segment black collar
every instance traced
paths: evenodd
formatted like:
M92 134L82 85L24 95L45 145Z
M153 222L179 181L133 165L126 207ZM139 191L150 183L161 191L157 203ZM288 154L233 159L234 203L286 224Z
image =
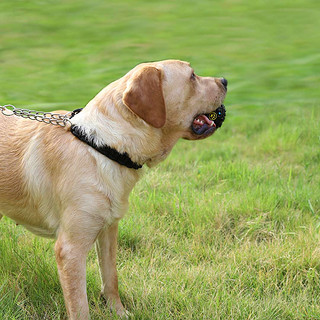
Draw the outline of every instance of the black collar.
M136 164L138 163L133 162L127 153L121 153L117 151L117 150L106 145L101 146L97 146L97 145L94 141L94 137L86 135L82 129L81 128L74 124L71 127L71 133L75 136L80 140L84 142L93 148L100 153L104 155L110 159L120 164L129 168L136 169L136 170L142 168L142 165ZM70 118L71 118L76 114L80 112L82 110L77 109L72 113Z

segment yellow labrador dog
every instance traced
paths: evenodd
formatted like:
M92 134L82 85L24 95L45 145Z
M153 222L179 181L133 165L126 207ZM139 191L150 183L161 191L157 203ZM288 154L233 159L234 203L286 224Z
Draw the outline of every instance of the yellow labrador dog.
M118 80L108 85L79 112L70 119L71 125L64 127L57 127L13 116L8 118L0 114L0 216L5 215L38 235L56 238L54 250L69 319L89 319L89 312L86 289L86 257L95 241L101 273L103 294L110 305L121 317L127 313L119 299L116 265L116 255L118 223L127 210L129 193L141 176L144 164L150 167L165 159L179 138L198 140L209 136L215 132L218 126L208 115L219 107L223 109L222 103L226 94L227 82L224 78L202 77L195 74L189 63L176 60L166 60L157 62L140 64Z

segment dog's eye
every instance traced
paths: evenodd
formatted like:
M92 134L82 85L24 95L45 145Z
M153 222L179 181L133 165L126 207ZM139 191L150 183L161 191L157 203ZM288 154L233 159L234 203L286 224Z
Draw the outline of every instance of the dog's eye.
M196 76L194 72L191 74L191 75L190 79L193 80L197 79L196 78Z

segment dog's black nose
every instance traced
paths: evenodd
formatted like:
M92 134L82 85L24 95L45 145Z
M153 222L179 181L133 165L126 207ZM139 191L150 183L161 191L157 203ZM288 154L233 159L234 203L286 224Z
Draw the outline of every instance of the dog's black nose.
M228 83L227 79L223 78L221 78L221 82L222 84L225 88L226 90L227 88Z

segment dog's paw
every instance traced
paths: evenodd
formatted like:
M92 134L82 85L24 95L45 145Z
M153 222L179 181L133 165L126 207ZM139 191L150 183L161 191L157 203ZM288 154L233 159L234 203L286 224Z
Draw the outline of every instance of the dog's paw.
M133 314L126 310L121 302L120 298L118 297L112 297L106 298L104 294L102 292L100 296L100 297L106 304L110 309L113 314L116 314L119 318L124 319L131 319L129 318L133 316Z
M122 319L130 319L133 315L133 314L129 312L129 311L124 308L121 310L116 310L117 315Z

